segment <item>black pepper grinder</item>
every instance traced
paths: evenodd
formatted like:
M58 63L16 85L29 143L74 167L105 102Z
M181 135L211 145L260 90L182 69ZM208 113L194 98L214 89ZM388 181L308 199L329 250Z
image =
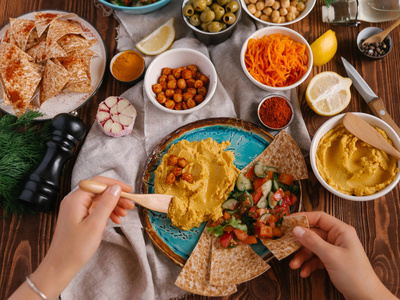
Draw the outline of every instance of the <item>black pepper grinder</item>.
M47 212L52 209L60 188L60 179L62 170L65 163L74 155L72 150L85 135L86 131L84 124L80 118L71 114L63 113L55 116L52 120L51 124L54 129L52 133L52 137L50 141L46 143L47 149L43 159L39 166L30 176L22 192L19 197L20 201L36 211Z

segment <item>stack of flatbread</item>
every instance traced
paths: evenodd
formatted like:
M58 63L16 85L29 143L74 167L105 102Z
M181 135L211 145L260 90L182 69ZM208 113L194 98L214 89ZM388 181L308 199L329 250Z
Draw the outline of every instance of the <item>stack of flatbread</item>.
M233 248L223 248L215 237L205 228L197 244L174 284L189 292L206 296L224 296L232 294L237 291L236 285L250 280L266 272L271 267L248 245L243 244ZM287 132L282 130L266 149L252 162L241 171L245 173L256 161L261 160L264 164L277 167L284 172L291 174L298 180L308 178L308 174L306 164L300 150L297 145ZM307 216L288 216L283 218L282 227L282 237L275 239L262 239L261 241L279 261L298 250L301 246L292 233L293 228L297 226L309 227Z
M0 45L0 81L2 85L5 105L12 105L16 115L21 116L27 108L34 109L38 108L47 100L58 94L61 90L82 93L91 92L91 75L90 70L91 60L95 53L89 48L96 43L97 39L89 39L78 22L70 18L76 15L68 13L57 14L42 12L34 12L34 20L18 18L10 18L10 24L6 26L5 33ZM38 101L33 101L38 97Z

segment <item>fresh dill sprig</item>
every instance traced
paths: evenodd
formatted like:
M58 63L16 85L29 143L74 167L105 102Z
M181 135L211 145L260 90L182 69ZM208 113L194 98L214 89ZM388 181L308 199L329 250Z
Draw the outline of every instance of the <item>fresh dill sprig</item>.
M46 122L40 129L38 125L33 125L34 119L42 115L40 112L30 111L18 118L12 115L5 115L0 120L0 203L7 215L11 214L20 215L26 213L32 213L31 210L19 203L18 198L29 176L36 168L40 163L46 150L46 142L49 141L51 134L51 127L50 122Z
M332 3L336 1L337 0L321 0L321 4L323 2L325 2L326 7L329 7L331 4Z

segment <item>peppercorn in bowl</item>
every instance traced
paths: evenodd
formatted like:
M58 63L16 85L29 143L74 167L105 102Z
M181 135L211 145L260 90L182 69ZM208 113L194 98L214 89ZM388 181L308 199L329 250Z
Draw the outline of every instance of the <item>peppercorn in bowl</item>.
M198 110L205 106L211 99L215 92L217 85L217 74L214 66L209 58L203 54L195 50L186 48L179 48L164 52L154 59L147 69L144 80L144 85L147 98L158 108L166 112L176 114L187 114Z
M272 94L262 99L258 106L257 114L258 118L262 125L271 130L281 130L289 126L293 119L294 115L294 111L292 106L289 100L285 97L281 95L276 94Z
M357 39L357 47L364 57L373 60L377 60L382 58L386 56L391 52L393 44L391 37L388 34L381 44L378 43L362 45L364 41L370 37L383 31L383 29L376 27L368 27L359 32Z

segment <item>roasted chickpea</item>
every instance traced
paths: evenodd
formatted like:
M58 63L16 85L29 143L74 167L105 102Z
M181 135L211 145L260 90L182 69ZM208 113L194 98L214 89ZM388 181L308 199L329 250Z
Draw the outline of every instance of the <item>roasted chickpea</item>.
M254 4L249 4L247 7L247 8L251 14L254 14L257 10L256 5Z
M188 172L184 172L186 173L183 173L181 178L186 181L190 183L194 182L193 181L193 175Z
M288 13L293 12L293 14L296 10L297 12L297 8L293 6L291 6L287 7L287 9Z
M183 94L182 89L178 88L176 89L175 90L175 94L182 94L182 92Z
M163 68L162 71L162 75L170 75L171 73L171 68Z
M167 184L171 185L175 182L176 178L174 174L173 173L169 173L166 178L165 181Z
M287 13L286 18L288 22L292 21L296 19L296 16L294 12L288 12L288 15Z
M265 2L257 2L256 5L256 9L260 11L262 11L265 7Z
M303 2L299 2L296 7L299 12L301 12L305 10L305 4Z
M167 75L161 75L158 80L158 83L166 82L167 80Z
M161 104L164 104L165 103L167 99L164 93L165 92L161 92L157 94L157 99L156 97L157 101Z
M162 91L162 87L160 83L157 83L153 85L152 88L153 92L157 94L161 92Z
M187 85L186 81L184 80L186 79L181 78L179 80L178 78L177 84L178 88L183 89L185 89Z
M167 84L168 88L169 89L176 89L177 85L177 81L175 80L171 80L170 82L169 80Z
M281 0L281 7L286 8L289 6L290 6L290 0Z
M194 96L193 99L197 104L199 104L204 101L204 96L203 96L199 94L198 94Z
M284 16L280 16L279 19L278 23L285 23L286 21L286 17Z
M172 70L172 75L177 79L179 79L181 77L182 69L183 68L176 68Z
M250 4L250 0L244 0L246 5Z
M207 85L209 83L209 79L206 75L202 74L199 79L200 80L203 82L203 85Z
M190 65L186 68L189 69L192 73L196 73L198 70L197 66L195 65Z
M250 3L255 4L259 1L257 0L250 0Z
M171 154L168 158L168 165L173 166L177 164L178 162L178 157L175 155Z
M182 102L177 102L175 105L174 109L177 110L182 110Z
M172 98L174 96L175 92L173 89L167 89L165 92L165 96L168 98Z
M204 82L200 80L196 80L194 86L195 89L199 89L200 88L205 84L202 83Z
M270 7L275 3L275 0L265 0L265 6Z
M176 78L171 74L167 76L167 82L172 80L176 80Z
M186 167L188 163L188 161L184 158L180 157L182 158L178 158L178 166L182 168Z
M159 84L161 85L162 88L162 92L163 91L167 90L167 82L163 82Z
M192 99L189 99L186 103L188 107L188 108L192 108L196 106L196 102Z
M191 93L192 95L196 95L197 93L197 92L196 88L192 87L194 88L189 88L187 89L187 93Z
M280 2L279 1L275 1L273 5L272 4L272 8L275 10L278 10L280 7Z
M178 103L182 101L183 99L183 98L182 94L179 94L175 93L173 97L173 100Z
M166 101L164 105L165 105L165 107L170 109L174 109L175 103L174 101L169 99L169 100Z
M199 94L205 97L207 93L207 88L204 86L202 87L197 90Z
M182 106L183 111L184 110L187 110L188 108L185 102L181 102Z
M195 79L193 78L189 78L191 79L186 80L187 87L194 87Z
M280 15L282 16L286 16L288 12L286 8L282 7L281 7L279 11L280 11Z
M268 7L264 9L263 12L266 16L271 16L271 15L273 11L271 7Z
M275 19L277 20L280 16L280 14L278 10L274 10L276 11L273 11L271 15L271 20L272 18L273 22L275 22L274 19Z
M171 174L172 172L175 176L176 177L180 177L182 174L182 168L178 167L174 167L173 169L172 167Z
M262 14L262 11L258 10L254 13L254 15L256 18L260 18Z
M263 21L270 22L270 17L264 14L262 15L261 15L260 19Z
M183 98L183 101L187 101L193 98L194 96L194 94L186 92L182 94Z
M191 77L192 79L192 71L188 69L186 69L182 71L182 78L186 80L190 79Z
M298 3L298 2L299 1L295 0L290 2L290 6L296 7Z

